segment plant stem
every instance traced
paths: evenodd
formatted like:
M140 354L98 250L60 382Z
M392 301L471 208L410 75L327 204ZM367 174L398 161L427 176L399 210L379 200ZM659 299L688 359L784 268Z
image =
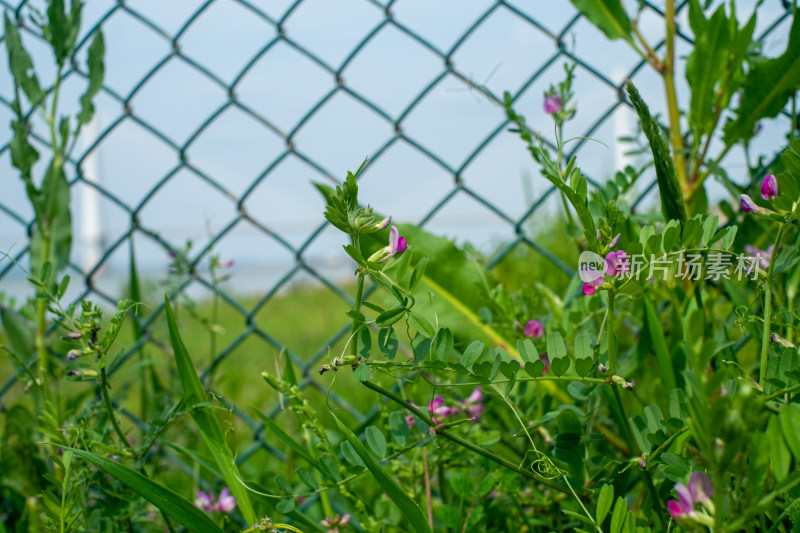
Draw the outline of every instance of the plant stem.
M34 342L38 358L38 366L39 380L47 397L47 386L46 388L48 363L49 356L46 345L46 318L47 300L39 298L37 302L36 314L37 320ZM42 272L44 263L49 260L50 248L50 235L49 228L46 232L43 221L38 221L39 229L42 233L42 261L39 267L39 275ZM47 279L42 281L46 283Z
M759 375L759 385L764 391L764 382L767 370L769 350L771 321L771 308L772 284L773 272L776 259L786 226L785 224L781 224L772 250L765 283L764 317L762 335L761 357Z
M424 479L427 507L428 521L432 530L433 528L432 497L427 452L427 450L424 446L422 449Z
M363 381L363 385L393 401L417 416L432 428L436 434L457 444L527 478L533 479L549 487L569 495L573 495L569 488L563 486L534 472L524 469L510 461L482 448L467 440L446 430L436 429L438 425L429 418L425 413L410 404L394 393L369 381ZM585 498L585 494L576 494Z
M363 272L359 272L357 283L356 293L355 298L354 305L353 309L359 312L362 304L365 273ZM355 333L358 328L358 321L354 318L352 322L351 332Z
M123 444L129 451L134 452L132 445L128 441L120 425L110 399L109 388L105 367L100 369L101 375L101 389L104 403L109 415L113 428Z
M619 411L620 421L625 434L625 437L631 452L640 455L642 452L633 436L633 430L628 417L621 397L619 391L619 387L615 385L612 389L615 402ZM660 499L653 483L652 477L649 471L643 470L643 475L646 487L652 501L653 509L653 517L656 523L660 527L663 514L663 510Z
M675 54L674 37L676 32L675 19L675 0L666 0L665 13L664 17L666 22L665 35L665 42L666 52L664 60L662 73L667 101L670 126L670 138L673 151L676 173L685 197L688 194L683 141L680 125L680 112L677 101L677 97L674 79L674 58Z
M610 375L614 375L616 370L616 345L614 335L614 313L615 291L612 290L608 292L608 302L606 323L607 325L607 334L609 369Z

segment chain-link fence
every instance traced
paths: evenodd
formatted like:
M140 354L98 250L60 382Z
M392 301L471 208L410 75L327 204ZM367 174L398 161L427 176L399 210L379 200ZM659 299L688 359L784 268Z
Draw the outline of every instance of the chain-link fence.
M77 243L95 250L93 255L77 247L70 268L79 288L72 297L117 302L120 283L103 283L103 271L125 263L134 243L139 257L156 257L165 264L168 252L182 248L182 233L165 231L158 214L169 213L202 228L193 200L202 190L220 218L188 256L194 275L182 283L215 291L241 319L242 333L218 350L206 371L218 365L249 338L256 337L278 349L285 348L304 374L301 386L315 385L312 377L321 357L350 330L341 314L342 327L312 356L296 354L277 332L260 327L254 317L287 286L298 279L314 279L348 303L352 300L324 258L342 250L321 217L322 201L309 187L311 181L337 182L366 155L371 159L361 180L365 197L396 217L462 238L481 229L469 223L476 219L499 230L502 247L493 255L495 263L518 247L529 247L568 273L572 270L536 242L526 225L544 207L553 187L522 195L516 175L528 156L505 120L501 91L509 89L520 111L542 130L542 139L553 143L541 105L542 91L563 77L562 64L576 62L578 119L568 125L567 137L584 137L568 145L569 155L580 154L584 170L596 184L625 159L616 149L593 153L586 138L597 137L613 144L615 135L632 132L633 116L622 90L626 76L654 91L651 104L659 112L657 75L621 44L610 43L567 3L492 1L462 3L355 0L350 2L213 0L175 3L93 0L87 4L78 55L85 54L94 31L102 26L108 45L107 72L124 63L129 67L104 85L97 105L102 116L68 168L73 190ZM247 302L217 285L198 267L236 238L226 255L262 249L265 254L253 256L253 268L260 267L259 258L279 256L267 285L253 283ZM3 243L24 264L32 219L9 159L10 128L0 131L0 169L3 191L0 202ZM757 35L766 42L785 43L792 8L775 1L761 8ZM23 37L35 56L41 40L28 19L33 2L0 2L24 30ZM640 27L659 51L663 44L662 11L657 4L643 1ZM238 456L242 463L264 445L262 425L237 411L254 433L252 447ZM98 201L122 223L118 230L96 237L107 225L91 213ZM8 73L0 86L0 120L10 122L11 82ZM685 5L681 5L679 54L691 49ZM334 395L332 399L364 424L371 416ZM244 172L235 163L255 151L261 167ZM64 83L80 86L86 78L75 61ZM211 105L182 105L204 91L217 95ZM13 282L14 264L0 264L0 277L7 289ZM161 311L157 308L143 325L146 342ZM257 28L241 34L260 35L260 40L236 41L244 26ZM293 223L294 210L313 212L302 224ZM639 189L634 208L653 191L652 185ZM115 361L116 370L139 348L137 344ZM436 221L453 208L450 227ZM207 152L224 154L210 165L203 157ZM453 98L469 102L447 114ZM13 376L2 387L3 394L16 384ZM235 178L226 173L225 162L237 169ZM140 137L119 134L134 129ZM100 153L104 172L96 171ZM0 70L7 72L4 51Z

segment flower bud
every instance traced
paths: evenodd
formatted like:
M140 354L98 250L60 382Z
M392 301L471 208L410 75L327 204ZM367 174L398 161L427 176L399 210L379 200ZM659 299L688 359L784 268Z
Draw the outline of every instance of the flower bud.
M767 201L771 201L778 197L778 185L775 176L771 174L767 174L763 179L761 186L761 195L763 199Z
M747 213L760 213L764 211L764 209L758 206L752 199L752 198L745 194L739 195L740 206L743 211Z
M778 344L783 347L788 348L796 348L796 346L788 340L781 337L776 333L772 332L770 336L771 341Z
M547 114L551 114L559 113L562 109L562 98L558 95L546 95L544 101L544 110Z

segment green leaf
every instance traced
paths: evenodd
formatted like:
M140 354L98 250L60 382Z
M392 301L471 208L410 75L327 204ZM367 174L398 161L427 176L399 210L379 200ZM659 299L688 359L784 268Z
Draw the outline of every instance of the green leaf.
M565 375L569 369L571 361L568 357L559 357L561 358L552 359L550 366L550 372L559 377Z
M610 529L610 533L620 533L622 530L626 516L627 507L624 498L618 496L612 515Z
M468 345L463 354L461 358L461 363L466 369L471 369L473 364L477 361L483 352L484 348L484 344L478 341L474 341Z
M454 344L454 338L452 333L449 328L444 328L438 331L434 344L434 351L436 359L440 361L447 361L453 350Z
M405 314L407 310L405 307L397 307L388 310L382 313L376 318L376 322L378 326L382 328L385 327L390 326L399 321Z
M399 342L395 331L390 327L380 328L378 342L379 348L382 354L389 360L393 360L398 350Z
M652 118L648 107L631 81L627 79L626 88L632 104L640 119L643 131L649 142L654 159L657 180L662 206L662 212L665 220L677 219L682 223L687 220L687 212L683 196L683 191L676 175L668 145L661 135L660 127Z
M404 446L407 444L410 432L406 419L402 412L398 411L394 411L389 416L389 423L391 432L394 439L400 446Z
M285 493L290 495L294 494L294 489L292 486L284 476L280 474L277 474L274 479L277 486Z
M544 362L538 359L533 362L529 362L525 364L525 370L528 375L535 378L541 377L544 370Z
M378 428L374 426L368 426L365 431L367 443L371 449L378 457L382 458L386 456L387 448L387 444L384 436Z
M318 462L320 469L323 474L334 482L338 482L341 480L341 476L338 463L334 457L328 454L323 454L319 457Z
M62 166L51 163L46 172L42 185L42 191L44 204L43 209L48 221L50 230L49 257L43 257L43 243L44 235L40 225L41 221L37 220L35 232L30 244L30 259L33 272L38 273L39 266L46 260L52 261L55 272L60 272L68 265L70 256L72 240L72 222L70 210L70 188Z
M613 502L614 490L612 485L606 484L600 490L597 503L596 514L596 520L597 524L602 524L604 521L610 509Z
M93 464L144 498L167 515L191 531L216 532L222 533L222 529L217 526L211 518L182 496L168 488L117 462L99 456L87 451L54 444L69 451Z
M433 343L433 339L424 336L420 333L418 333L413 340L412 345L415 361L419 362L425 360L429 354Z
M710 132L713 124L715 111L714 106L716 85L722 78L727 66L730 54L731 40L730 24L725 14L725 8L722 4L699 32L695 29L695 44L692 52L687 59L686 74L687 81L692 89L691 94L689 114L689 122L698 138ZM697 4L698 0L693 0L692 4Z
M362 363L355 368L353 372L353 378L358 381L365 381L369 379L371 374L370 370L368 365Z
M680 223L676 220L672 219L667 223L663 231L662 247L665 252L669 253L680 241L680 236L681 230Z
M414 268L409 285L409 290L414 290L421 280L423 279L425 270L427 266L429 259L428 257L424 257L418 261Z
M358 264L365 267L366 265L366 261L362 255L356 247L352 245L345 245L343 247L347 254Z
M102 87L105 70L103 60L105 52L105 46L102 32L98 29L89 47L87 63L89 83L85 92L80 98L81 110L77 116L79 124L87 124L91 119L94 114L95 109L92 101Z
M779 413L779 419L784 438L789 448L794 455L796 460L800 462L800 410L794 405L786 405Z
M588 375L591 371L594 365L592 357L587 357L583 358L576 358L575 363L575 371L579 376L584 377Z
M590 335L585 331L580 333L575 337L574 346L574 352L576 359L593 358L594 354L594 351L592 347L592 340Z
M372 345L371 338L371 334L369 329L366 325L362 325L355 334L355 345L356 353L366 359L370 357Z
M772 471L777 481L783 480L788 474L791 463L791 455L783 438L779 420L777 416L772 416L767 424L766 439L767 437L769 458Z
M666 343L666 338L658 315L653 304L643 292L642 299L644 303L645 311L646 324L651 337L662 380L667 391L670 391L676 387L676 379L671 356Z
M366 466L351 444L347 440L343 440L340 445L340 449L344 458L353 466L357 466L366 467Z
M534 363L539 360L538 352L532 340L528 339L521 339L517 341L517 349L520 354L524 363Z
M35 350L34 341L34 325L21 315L9 307L2 306L0 309L0 319L3 327L3 331L7 337L14 352L22 357L27 357L27 354L33 354Z
M232 453L226 441L221 426L214 413L206 405L206 394L200 381L195 367L181 338L173 310L167 297L165 295L165 311L170 337L185 403L222 475L230 491L236 499L238 507L247 523L257 523L257 518L247 491L239 480L241 478Z
M44 36L51 44L57 62L60 66L75 50L75 46L80 24L83 3L75 0L71 1L71 9L69 14L66 13L65 0L52 0L48 2L47 17L47 24L43 29Z
M316 477L314 473L310 470L304 467L297 466L296 471L298 478L308 487L313 491L318 489L319 485Z
M5 43L8 53L8 67L13 77L16 84L19 84L29 101L36 106L43 94L38 81L31 58L25 49L20 38L18 27L11 21L6 13L4 13L5 39Z
M709 216L703 221L702 228L702 241L707 247L711 243L714 235L715 235L719 220L719 216L713 215L715 216Z
M561 336L558 332L552 332L547 334L547 353L551 360L565 357L567 352L564 342Z
M611 40L623 39L633 44L633 40L631 34L631 22L622 4L621 0L571 0L576 9L607 36Z
M294 498L282 498L276 505L276 510L284 514L290 513L295 507L295 503Z
M413 311L408 311L412 323L415 327L419 333L429 338L434 337L435 331L432 325L421 315Z
M400 510L408 521L409 526L419 533L433 533L421 509L386 471L380 464L367 450L361 442L349 428L337 417L335 412L330 413L347 440L353 447L364 462L366 466L383 490Z
M794 17L790 31L786 50L780 57L752 64L743 84L741 98L736 120L727 124L724 129L724 140L728 146L741 139L749 139L754 134L755 124L759 119L777 116L800 87L800 17Z

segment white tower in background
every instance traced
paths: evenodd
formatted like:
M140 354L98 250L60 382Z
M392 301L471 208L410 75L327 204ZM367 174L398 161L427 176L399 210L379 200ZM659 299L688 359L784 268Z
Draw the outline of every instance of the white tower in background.
M103 253L103 236L101 202L100 194L91 184L99 185L101 181L100 169L99 144L84 160L82 166L83 178L88 183L81 188L78 233L78 241L80 245L80 259L83 272L87 274L96 266ZM84 149L88 149L97 140L99 128L99 112L94 117L84 128L83 141Z

